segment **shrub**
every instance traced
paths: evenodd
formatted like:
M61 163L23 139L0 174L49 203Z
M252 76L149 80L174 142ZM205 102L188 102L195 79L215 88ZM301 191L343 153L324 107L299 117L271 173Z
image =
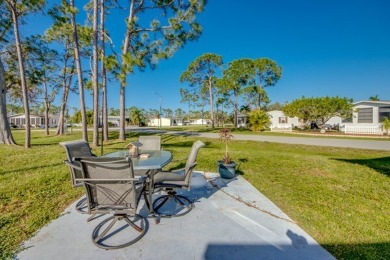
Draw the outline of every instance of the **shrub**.
M249 127L252 131L260 131L264 130L269 127L270 123L270 120L268 115L264 110L258 109L254 109L247 115L249 115L248 119Z

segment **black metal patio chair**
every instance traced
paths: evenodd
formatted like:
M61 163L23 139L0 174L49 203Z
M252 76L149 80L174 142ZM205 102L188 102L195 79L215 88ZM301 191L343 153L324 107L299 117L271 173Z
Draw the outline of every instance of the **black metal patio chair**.
M193 203L187 197L177 194L176 189L190 189L190 184L193 171L196 165L196 159L199 149L205 146L205 144L198 140L193 144L188 158L185 167L181 169L172 171L160 171L154 174L153 181L155 190L164 190L167 194L155 199L153 203L153 211L157 213L162 217L176 217L184 215L191 211L193 207Z
M112 216L104 220L96 226L92 234L92 241L98 247L105 249L117 249L129 246L140 240L144 235L148 228L148 222L146 218L136 213L140 198L144 190L145 178L141 177L135 179L132 162L130 158L111 158L97 157L95 158L76 158L76 160L81 166L82 178L76 180L83 183L86 190L87 204L87 212L90 214L112 214ZM120 225L120 220L125 220L126 226ZM137 232L127 232L130 227Z
M65 148L67 160L64 162L68 165L70 173L72 186L75 188L78 187L82 187L84 184L75 180L82 178L82 172L76 168L81 165L73 160L78 157L97 157L92 153L88 142L84 140L75 140L73 141L61 142L58 144ZM81 213L86 215L86 198L84 197L78 201L76 205L76 210Z

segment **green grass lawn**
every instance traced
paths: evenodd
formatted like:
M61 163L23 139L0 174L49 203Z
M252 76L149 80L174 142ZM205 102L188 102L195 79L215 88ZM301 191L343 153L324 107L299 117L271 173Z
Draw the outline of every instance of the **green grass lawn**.
M278 144L265 142L233 141L230 145L230 156L239 163L239 172L253 185L276 204L335 257L341 259L390 259L390 153L386 152L336 148ZM61 137L51 136L45 137L43 132L32 131L32 148L27 150L22 147L0 145L0 258L12 257L19 245L51 220L57 218L62 211L82 194L83 189L71 189L68 169L64 164L65 150L57 144L61 141L80 139L81 131ZM221 158L223 153L223 145L216 139L201 138L207 145L199 151L197 170L216 171L215 161ZM190 136L180 136L162 135L162 148L173 152L175 160L185 159L195 138ZM116 141L118 133L112 132L111 139L104 147L104 154L123 148L125 144L138 137L134 132L128 135L129 139L125 142ZM14 136L18 143L23 144L24 131L14 131ZM178 167L180 162L169 164L168 168ZM96 148L94 153L100 156L100 148Z

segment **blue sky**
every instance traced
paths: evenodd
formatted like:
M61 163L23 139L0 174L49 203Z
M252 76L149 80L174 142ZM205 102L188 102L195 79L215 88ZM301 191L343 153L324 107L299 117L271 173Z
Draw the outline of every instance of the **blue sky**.
M359 0L279 0L271 1L249 0L209 0L205 12L198 17L204 31L197 42L190 42L170 59L161 61L157 69L153 71L138 72L128 78L128 86L126 90L126 106L135 106L147 109L152 108L158 109L160 99L151 92L158 92L162 97L162 107L174 109L180 107L186 110L186 105L180 103L179 89L186 86L179 82L179 77L191 61L206 52L216 53L222 56L226 65L233 60L241 58L253 58L266 57L275 61L283 67L282 79L275 86L266 89L272 102L280 102L291 101L302 96L338 96L351 98L355 101L367 99L371 96L378 95L381 100L390 100L390 1L382 0L363 1ZM124 31L124 19L117 14L107 18L116 48L119 53ZM33 23L23 30L27 34L46 30L50 20L40 17L30 19ZM111 82L109 88L109 107L119 108L119 83ZM72 94L69 101L69 107L78 107L78 97ZM87 106L91 107L91 97L87 94ZM127 11L119 12L126 16Z

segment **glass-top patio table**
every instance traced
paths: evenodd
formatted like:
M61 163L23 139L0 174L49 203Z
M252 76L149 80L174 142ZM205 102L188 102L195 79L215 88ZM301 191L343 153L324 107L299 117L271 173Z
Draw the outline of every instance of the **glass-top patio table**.
M148 154L149 156L150 157L144 159L139 156L134 158L131 158L133 163L133 166L134 170L156 170L161 169L165 166L172 160L172 156L171 152L167 151L159 150L161 151L151 150L145 150L147 151L142 151L142 154ZM105 157L126 157L130 154L128 150L120 150L122 151L118 151L104 155L102 156Z
M153 177L156 172L161 169L169 163L172 159L172 153L168 151L144 150L146 151L142 151L142 154L147 154L150 156L147 158L140 158L140 156L133 158L131 158L133 163L133 168L135 171L140 170L147 170L142 174L146 174L148 177L147 184L148 182L147 189L149 195L147 200L145 200L151 214L155 217L156 223L159 222L158 218L153 211L152 203L153 203L152 197L154 181L153 183ZM129 150L121 150L103 155L103 157L125 157L129 156ZM136 171L135 173L136 177L138 175Z

